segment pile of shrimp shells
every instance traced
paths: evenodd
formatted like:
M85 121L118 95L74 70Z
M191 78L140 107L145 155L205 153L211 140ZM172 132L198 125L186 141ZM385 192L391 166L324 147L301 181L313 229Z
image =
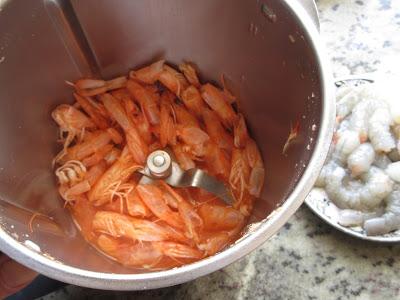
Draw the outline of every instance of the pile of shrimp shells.
M337 114L336 129L328 157L316 183L315 187L323 189L329 200L338 208L336 219L340 225L353 228L362 227L361 232L369 236L383 235L400 229L400 103L393 91L393 86L379 81L374 83L365 83L357 85L343 85L337 90L336 101Z

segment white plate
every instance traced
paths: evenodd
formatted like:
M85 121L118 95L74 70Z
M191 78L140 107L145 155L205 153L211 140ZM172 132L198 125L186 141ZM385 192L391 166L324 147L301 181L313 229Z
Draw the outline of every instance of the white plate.
M331 201L329 199L326 193L323 189L319 188L313 188L307 197L305 201L309 208L322 219L329 224L339 230L345 233L358 238L371 241L378 242L387 242L389 243L400 242L400 230L394 231L390 233L384 235L374 236L368 236L365 232L362 227L358 226L354 227L344 227L338 223L338 216L339 208Z

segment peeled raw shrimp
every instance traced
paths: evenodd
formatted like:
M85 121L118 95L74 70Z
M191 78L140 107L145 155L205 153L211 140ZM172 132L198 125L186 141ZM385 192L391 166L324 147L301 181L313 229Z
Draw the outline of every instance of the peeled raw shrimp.
M230 128L231 129L237 118L237 116L231 105L225 100L225 96L221 90L210 84L203 85L201 90L201 94L204 100L218 115L221 119L225 127Z
M163 193L161 189L154 185L147 184L149 185L137 185L136 189L141 199L152 212L156 216L170 225L179 228L183 228L184 224L183 224L182 220L177 212L172 211L164 201L163 198Z
M340 136L342 132L346 132L344 131L350 130L350 121L348 117L340 122L336 122L335 125L335 135Z
M400 228L400 190L395 190L387 197L386 202L386 207L385 212L382 216L375 218L370 219L365 221L364 226L365 232L366 230L367 235L381 235Z
M385 169L389 166L388 165L392 163L391 159L385 154L383 153L377 153L379 154L375 154L375 159L373 163L373 165L378 167L379 168L384 170Z
M90 100L90 98L82 96L74 92L74 96L77 102L82 108L90 117L99 129L104 129L108 128L109 124L107 120L102 114L98 107L93 106L93 101Z
M326 182L329 176L331 176L331 175L338 165L334 160L330 160L327 164L324 165L315 183L316 188L317 187L321 187L321 188L325 187Z
M94 205L98 206L103 204L108 201L112 201L112 191L111 189L117 185L125 183L129 178L133 172L142 167L136 164L134 159L130 151L125 147L117 161L105 172L92 188L89 193L88 198Z
M336 104L336 114L339 119L339 120L343 120L348 114L350 114L354 107L360 102L361 98L361 97L358 96L359 92L358 90L364 88L361 86L357 86L353 88L355 89L348 87L341 87L336 97L338 100Z
M121 76L107 81L96 79L80 79L73 85L78 93L83 96L93 96L108 92L109 91L125 87L127 80L125 76Z
M368 124L368 136L374 148L377 152L385 152L385 153L389 152L396 147L395 141L390 131L390 126L392 122L390 113L388 108L379 108L374 111L369 119Z
M127 88L128 90L138 102L145 115L149 122L153 125L159 124L160 113L159 109L158 104L152 93L140 84L133 80L129 80L127 84Z
M358 133L361 142L365 142L368 137L368 122L370 117L375 110L379 108L386 107L385 103L375 99L366 99L358 103L354 108L350 117L350 128Z
M164 62L166 61L162 60L160 60L150 65L145 67L138 70L131 71L129 74L130 78L141 81L142 82L148 84L153 84L157 81L160 74L163 70Z
M337 159L341 162L345 162L347 159L348 155L350 155L360 144L360 140L359 135L356 131L348 130L349 131L344 131L339 135L338 133L338 138L336 143L335 148L333 155L333 159Z
M399 183L400 183L400 161L396 162L395 162L388 165L385 171L389 176L391 179Z
M348 209L340 210L338 216L338 223L342 225L347 227L350 226L362 226L366 220L372 219L381 216L383 212L383 209L384 208L380 207L374 211L370 212L364 212L356 210Z
M135 126L132 121L127 115L124 109L118 100L109 94L104 94L100 96L106 108L113 117L124 130L126 134L127 145L136 162L143 165L147 157L148 150L148 146L143 140Z
M225 129L222 125L219 119L217 114L213 111L207 108L203 110L203 118L206 128L207 133L210 137L219 147L228 151L232 151L233 145L233 141L232 137Z
M184 75L191 85L195 87L196 88L200 88L200 84L196 71L192 65L188 63L183 63L179 65L179 68L182 73L183 72Z
M331 173L326 175L325 185L325 189L330 199L342 208L348 208L360 210L374 208L380 205L384 198L388 196L392 192L393 186L393 181L385 173L385 172L376 167L372 166L367 173L362 176L363 183L353 181L349 181L345 186L344 181L346 174L346 170L339 166L336 166Z
M374 149L370 143L364 143L359 146L348 156L347 161L347 165L351 172L353 176L358 176L362 174L363 173L367 172L374 161L375 157L375 153Z
M191 85L181 93L181 98L187 109L198 117L200 117L203 111L203 110L207 109L205 102L203 100L199 91L195 86Z
M176 231L167 230L167 227L161 226L154 222L142 219L131 217L115 212L100 211L94 216L93 223L93 229L98 232L104 233L116 237L123 237L139 241L163 241L171 239L174 240L182 240L183 236Z
M164 71L160 73L158 80L172 92L179 97L180 97L181 93L187 88L189 84L183 74L170 67L166 65L164 65L163 70Z

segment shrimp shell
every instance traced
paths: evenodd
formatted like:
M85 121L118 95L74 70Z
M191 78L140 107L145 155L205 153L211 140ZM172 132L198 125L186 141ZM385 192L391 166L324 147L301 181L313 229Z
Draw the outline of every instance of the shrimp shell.
M111 140L110 135L105 131L96 131L91 138L73 146L68 149L66 156L61 159L62 163L69 160L81 160L95 153L107 145Z
M212 110L205 108L202 113L204 122L206 127L206 132L215 143L221 148L231 152L233 147L233 139L231 135L226 131L219 119L217 114Z
M198 212L204 223L204 228L210 230L222 230L235 228L239 224L243 223L244 216L240 212L233 208L224 206L216 205L211 205L206 203L199 206Z
M95 79L81 79L77 81L74 85L78 93L83 96L93 96L105 93L112 90L119 89L125 87L127 80L125 76L121 76L107 81Z
M250 174L250 170L247 159L241 150L235 148L232 153L232 158L231 169L229 178L229 182L234 195L236 200L235 206L239 205L243 199L246 190L248 186L248 181Z
M182 72L191 85L197 88L200 88L200 84L196 71L192 65L188 63L183 63L179 65L179 68L181 72Z
M89 191L91 187L91 186L88 180L84 180L82 181L77 183L68 189L64 190L66 191L61 192L61 196L64 197L62 198L68 202L76 199L74 198Z
M147 156L148 151L148 147L139 133L132 121L127 115L124 109L118 100L110 94L104 94L100 96L106 108L118 123L124 130L126 134L126 139L128 147L136 162L140 164L144 164Z
M58 178L61 185L68 184L73 184L83 180L86 174L87 170L84 164L81 162L77 160L70 160L58 168L56 169L55 174Z
M104 129L108 128L108 124L109 125L107 120L96 107L94 107L92 103L89 99L89 98L82 96L74 92L74 96L77 102L82 108L90 117L99 129Z
M125 147L117 161L100 177L90 191L88 195L88 199L96 206L101 205L111 200L111 188L117 183L122 184L126 182L135 170L136 170L142 167L136 164L134 159L127 147Z
M54 120L58 125L62 131L72 131L79 132L85 128L94 128L95 124L83 113L77 109L72 106L65 104L61 104L52 111L51 115Z
M137 82L130 79L127 84L127 89L139 103L147 118L150 124L154 125L159 124L160 113L156 99L152 95L148 90Z
M230 105L224 100L224 96L223 92L211 84L207 83L207 84L203 85L201 89L201 94L204 100L218 115L221 119L225 127L231 128L235 122L237 118L237 116L233 109L231 105Z
M121 263L128 266L141 267L147 269L154 267L162 259L163 255L159 250L153 247L152 243L148 242L142 242L134 244L129 243L125 242L121 242L116 239L103 234L101 234L97 240L97 244L101 250L112 257L116 259Z
M182 144L177 143L176 145L172 146L173 151L179 165L183 170L188 170L194 168L195 168L195 164L193 160L190 155L183 150L183 148Z
M195 86L191 85L181 93L181 98L184 104L190 112L194 114L198 117L201 117L203 110L207 109L205 102L203 100L199 91Z
M165 148L167 144L174 145L176 144L176 131L174 121L172 115L171 116L172 109L171 105L168 99L170 97L167 92L164 92L161 98L160 108L160 141L161 147Z
M162 186L177 200L178 206L178 211L186 227L186 235L189 239L193 239L195 241L199 241L199 234L203 227L203 221L196 211L194 209L191 204L184 200L182 196L181 196L173 189L169 185L162 181L161 182Z
M170 225L179 228L183 228L184 225L181 218L180 218L179 214L171 210L163 200L163 194L161 189L154 185L138 185L136 189L141 199L152 212L156 216Z
M163 65L164 67L165 60L160 60L156 62L151 64L152 65L147 66L135 71L131 71L128 76L132 79L138 80L144 83L149 84L153 84L157 81L159 76L163 70Z
M141 219L130 217L116 212L98 211L94 217L93 222L93 229L98 232L104 233L116 237L124 237L139 241L163 241L171 238L169 233L161 226L153 222Z
M152 215L151 211L150 210L143 202L137 190L138 189L135 189L129 193L126 200L127 206L128 214L134 217L148 217Z
M158 78L160 82L172 92L179 97L180 97L181 94L188 86L189 85L185 77L179 72L172 68L167 65L164 65L164 70L160 73L159 78Z
M238 148L244 148L246 145L249 138L249 137L245 120L242 114L239 114L236 122L234 126L234 145Z
M106 170L106 163L103 159L102 161L91 167L90 167L85 176L85 179L89 182L90 186L93 186L97 181L104 173Z
M174 258L196 259L200 259L204 256L203 252L199 250L186 245L180 244L173 242L152 242L153 246L162 253L166 256Z

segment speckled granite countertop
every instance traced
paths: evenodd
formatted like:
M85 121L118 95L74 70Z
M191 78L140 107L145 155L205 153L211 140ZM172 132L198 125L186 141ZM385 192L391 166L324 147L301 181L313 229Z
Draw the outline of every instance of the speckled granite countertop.
M262 298L279 299L400 299L400 245L381 245L361 241L348 237L325 224L303 206L276 235L256 251L230 266L210 275L182 285L153 291L124 293L94 290L71 286L61 289L43 299L78 299L92 297L103 299L254 299ZM328 53L332 59L334 75L339 76L375 71L387 72L395 69L400 70L400 0L319 0L317 4L320 11L322 36L328 48Z

